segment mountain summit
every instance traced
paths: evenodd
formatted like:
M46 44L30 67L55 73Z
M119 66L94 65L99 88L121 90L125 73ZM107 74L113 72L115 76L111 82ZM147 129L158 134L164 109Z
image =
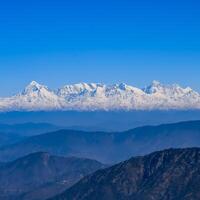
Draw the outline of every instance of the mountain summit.
M38 92L42 90L48 90L48 88L46 86L42 85L41 85L35 81L32 81L24 90L22 93L24 95L36 92Z
M22 92L15 96L4 98L0 98L0 111L4 112L7 111L37 111L41 110L45 111L54 110L79 110L83 111L106 110L108 111L113 110L165 110L174 109L178 110L199 109L200 107L200 94L188 87L184 88L176 84L170 85L165 85L157 81L153 81L152 84L142 89L128 85L124 83L118 84L108 85L96 83L82 83L71 85L66 85L56 91L51 90L46 86L40 84L33 80Z

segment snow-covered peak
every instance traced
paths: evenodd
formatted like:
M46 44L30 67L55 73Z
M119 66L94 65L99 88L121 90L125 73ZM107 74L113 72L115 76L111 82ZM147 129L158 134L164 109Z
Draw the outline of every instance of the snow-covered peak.
M44 91L48 91L48 87L40 84L35 81L33 81L29 84L28 84L22 93L22 95L27 95L28 94L41 92L43 90Z
M124 90L124 91L130 88L129 87L128 85L124 83L119 83L121 84L116 84L113 86L117 89Z
M153 82L150 86L146 87L143 91L148 95L147 102L150 98L152 100L151 105L152 106L153 104L153 109L157 108L158 109L199 109L200 107L200 94L189 87L184 88L178 85L179 84L165 85L158 82Z
M23 92L12 97L4 98L0 98L0 111L33 110L35 111L40 110L117 110L141 110L164 109L200 109L200 94L189 87L184 88L176 84L170 85L165 85L157 81L153 81L149 86L144 89L141 89L124 83L109 85L94 83L81 83L70 85L66 85L55 92L51 90L46 86L40 84L33 80L24 90Z
M124 83L120 83L120 84L109 85L105 86L107 92L113 91L111 92L118 94L120 93L121 95L122 93L124 94L128 93L127 94L129 93L136 94L142 94L145 92L140 89L135 87L134 87L130 85L128 85Z
M34 81L31 81L29 85L32 86L39 86L37 87L41 86L39 83L33 80Z
M165 88L167 87L163 85L158 81L153 80L155 81L151 82L153 83L151 84L145 88L144 87L144 92L148 94L153 94L158 92L163 91L164 87Z
M57 94L62 96L73 95L71 94L76 95L80 95L84 93L89 93L93 92L98 89L96 88L103 87L105 86L103 84L91 83L77 83L79 84L70 85L66 85L60 89L58 90Z
M151 85L155 87L158 86L162 85L161 84L159 81L155 80L153 80Z

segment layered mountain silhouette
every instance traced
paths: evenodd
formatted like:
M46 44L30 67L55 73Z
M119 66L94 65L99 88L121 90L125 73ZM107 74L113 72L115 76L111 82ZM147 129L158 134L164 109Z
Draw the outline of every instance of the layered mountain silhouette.
M24 139L29 136L38 135L44 133L61 129L61 127L54 125L46 123L24 123L22 124L0 124L0 147L12 144L20 141Z
M200 121L192 121L186 122L156 126L149 126L138 128L123 132L90 132L67 130L62 130L31 137L15 144L0 148L0 161L4 162L13 160L31 153L41 151L48 152L53 155L72 156L94 159L104 163L116 163L127 159L133 156L142 155L155 151L173 147L175 148L196 147L200 146Z
M28 136L37 135L48 132L53 131L55 131L63 128L52 124L46 123L32 123L28 122L30 123L11 124L0 124L0 132L5 133L14 133L20 136Z
M143 157L136 157L106 169L100 170L86 177L66 191L64 193L53 198L51 200L120 200L192 200L200 200L200 148L190 148L188 149L171 149L153 153Z
M9 133L0 132L0 147L7 146L5 145L10 145L14 143L18 142L24 139L24 137L14 133L11 134Z
M165 111L167 110L145 111L141 110L141 111L86 111L83 112L79 111L50 111L46 112L42 111L26 112L12 112L0 113L0 122L4 124L22 124L32 122L36 124L44 123L48 123L74 130L95 131L104 131L108 132L115 131L123 131L134 128L149 125L157 125L169 123L176 123L181 121L185 121L200 120L200 110L179 110L175 110ZM29 132L32 134L38 134L37 130ZM39 133L49 132L55 130L46 130ZM34 130L31 127L30 130Z
M94 160L84 159L72 157L66 158L65 157L51 156L50 154L42 152L38 152L19 159L12 162L6 163L0 165L0 200L10 200L14 199L25 200L42 200L60 193L72 185L85 176L95 171L104 167L104 165Z

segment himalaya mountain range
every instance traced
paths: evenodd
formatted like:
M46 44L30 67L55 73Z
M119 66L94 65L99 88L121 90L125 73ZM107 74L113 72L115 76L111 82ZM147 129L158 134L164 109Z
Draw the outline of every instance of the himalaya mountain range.
M176 84L170 85L164 85L157 81L153 81L152 84L142 89L128 85L123 83L119 84L109 85L92 83L88 84L86 83L82 83L71 85L67 85L55 91L50 89L46 86L40 84L33 80L23 91L16 95L10 97L0 98L0 112L17 111L65 111L69 110L90 111L105 110L103 111L123 110L127 111L134 110L179 110L200 109L200 94L189 87L184 88Z

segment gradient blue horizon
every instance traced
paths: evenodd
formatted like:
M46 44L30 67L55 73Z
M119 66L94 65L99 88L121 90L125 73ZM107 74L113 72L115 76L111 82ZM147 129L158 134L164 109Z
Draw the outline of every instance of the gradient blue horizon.
M23 89L32 79L49 86L54 89L66 84L80 82L101 82L109 84L123 82L140 87L147 85L153 80L158 80L164 83L177 83L184 86L189 86L200 91L200 83L199 79L200 69L200 2L192 0L174 1L142 0L138 1L130 0L109 0L95 1L87 0L83 1L79 0L70 1L58 0L41 0L29 1L21 0L17 1L11 0L1 2L0 12L0 96L9 96Z

